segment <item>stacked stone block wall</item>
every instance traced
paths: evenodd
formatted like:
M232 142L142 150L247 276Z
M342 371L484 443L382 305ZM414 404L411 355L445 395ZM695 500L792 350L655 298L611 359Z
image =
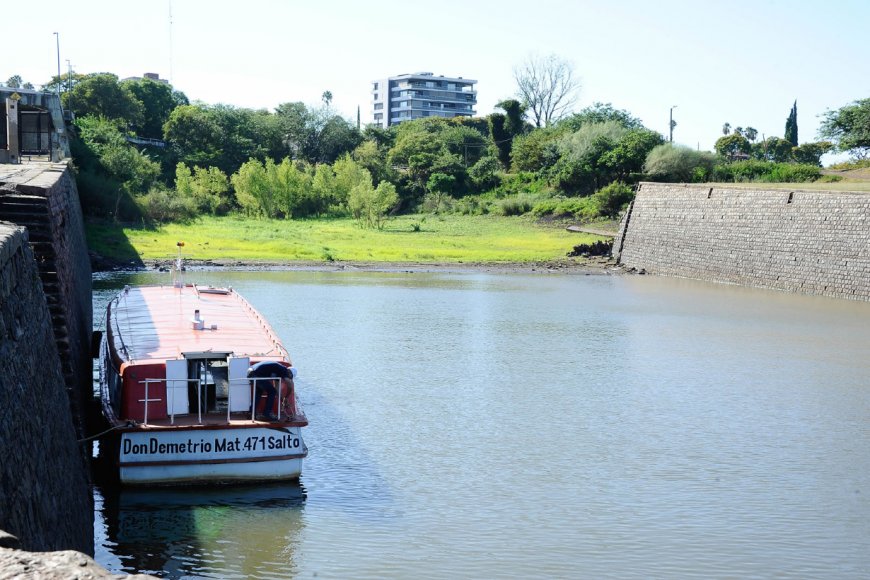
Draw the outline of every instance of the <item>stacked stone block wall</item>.
M49 212L49 225L55 257L55 268L57 276L57 298L64 313L67 336L69 372L73 379L70 385L73 411L77 419L77 430L81 436L85 431L81 420L85 415L85 408L91 393L93 363L90 340L93 328L92 313L92 275L87 246L84 234L84 222L75 180L66 164L53 164L42 173L38 179L15 186L19 192L31 195L43 196L47 199Z
M71 549L93 554L93 517L88 478L80 453L46 300L25 228L0 221L0 454L0 528L18 537L22 548L35 551Z
M870 300L870 194L866 193L708 186L704 185L642 183L614 244L615 256L624 267L644 270L649 273L851 299Z

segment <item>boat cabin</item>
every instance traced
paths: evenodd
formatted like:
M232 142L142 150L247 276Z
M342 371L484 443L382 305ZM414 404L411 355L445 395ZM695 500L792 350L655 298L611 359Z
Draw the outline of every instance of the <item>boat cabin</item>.
M148 424L209 423L254 419L256 413L264 411L265 393L253 408L251 403L258 391L253 387L257 381L266 380L282 383L273 379L248 379L248 368L261 361L272 360L291 368L289 357L272 329L246 301L230 289L204 288L190 285L181 287L167 286L127 288L108 306L106 337L101 355L106 412L118 422L131 421ZM295 393L281 388L270 413L284 420L305 419L296 409Z

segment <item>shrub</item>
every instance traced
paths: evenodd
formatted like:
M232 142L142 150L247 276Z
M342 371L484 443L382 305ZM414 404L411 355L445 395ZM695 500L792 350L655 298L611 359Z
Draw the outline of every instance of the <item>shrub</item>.
M453 198L439 194L433 193L426 193L423 199L422 206L422 212L433 213L447 213L452 211L454 206L454 202Z
M591 197L585 197L583 198L568 198L559 203L554 211L554 216L559 217L569 217L577 219L592 219L598 216L597 208L595 207Z
M821 176L821 171L817 166L805 164L787 163L778 163L769 161L751 160L746 160L715 166L713 176L716 181L729 182L813 182Z
M600 190L591 196L591 202L597 214L595 217L603 216L610 217L616 216L625 204L629 203L634 197L633 188L621 182L613 182Z
M500 185L495 190L496 197L500 198L522 193L537 194L535 195L548 194L552 191L545 179L541 178L538 174L530 172L516 172L518 173L506 174L502 177Z
M717 158L713 153L696 151L687 147L677 146L667 143L654 147L647 157L644 168L650 179L657 181L686 182L706 181L716 162Z
M468 174L478 191L487 191L496 188L500 183L500 178L501 164L496 157L488 156L483 157L468 170Z
M537 217L541 217L553 215L561 200L557 198L549 198L538 202L534 205L531 211L532 215Z
M535 202L533 197L526 195L517 195L494 202L494 213L505 216L518 216L530 212L534 206Z
M483 215L489 213L490 209L490 202L484 199L480 196L467 196L455 201L453 205L453 211L458 214L463 215Z
M153 187L147 194L136 197L135 201L142 215L147 221L160 223L167 222L181 222L188 221L196 217L198 210L196 201L191 197L180 196L161 187Z
M822 175L819 166L808 164L780 163L773 167L770 172L761 176L758 181L769 182L812 182L816 180Z

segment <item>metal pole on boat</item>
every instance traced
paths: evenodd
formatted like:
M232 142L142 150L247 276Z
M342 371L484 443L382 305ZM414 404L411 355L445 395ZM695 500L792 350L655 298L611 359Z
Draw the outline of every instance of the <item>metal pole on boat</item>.
M171 410L170 417L170 424L174 426L175 404L174 406L175 390L175 380L169 379L171 380L167 380L167 388L170 393L170 406ZM170 388L170 383L173 385Z
M183 264L183 259L181 249L184 245L184 241L177 241L177 256L174 269L173 270L173 287L180 288L184 286L183 271L184 271Z
M198 422L202 425L202 385L199 379L193 379L196 381L197 385L198 410Z
M255 398L255 382L257 379L255 376L251 381L251 402L252 400L251 409L251 421L255 421L256 408L257 402Z

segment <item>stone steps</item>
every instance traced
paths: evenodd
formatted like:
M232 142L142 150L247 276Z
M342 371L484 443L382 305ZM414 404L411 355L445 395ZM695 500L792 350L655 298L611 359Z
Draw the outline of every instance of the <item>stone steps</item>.
M62 371L68 389L76 384L76 377L74 376L69 338L67 314L62 304L60 286L56 263L57 257L53 246L54 236L48 198L36 195L30 195L13 190L2 190L0 194L0 220L8 221L27 228L29 244L32 250L42 284L51 319L54 336L60 358Z

